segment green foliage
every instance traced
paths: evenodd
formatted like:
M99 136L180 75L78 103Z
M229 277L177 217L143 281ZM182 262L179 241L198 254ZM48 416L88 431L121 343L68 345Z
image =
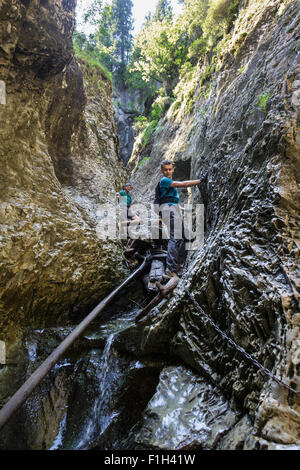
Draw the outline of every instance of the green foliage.
M184 15L186 19L188 31L189 43L189 48L188 57L192 64L196 64L200 60L202 60L215 44L225 35L235 19L236 13L241 0L185 0L186 8Z
M207 51L207 42L203 36L203 30L204 24L209 6L210 0L186 0L186 6L184 15L187 29L188 33L189 49L188 56L193 64L197 63L198 59L204 55Z
M84 61L92 68L99 68L105 77L110 81L112 81L112 76L110 72L102 61L102 57L94 42L93 37L87 38L84 33L80 33L75 30L73 36L73 44L75 56Z
M99 53L101 56L102 63L111 71L113 70L114 60L114 56L112 52L113 48L113 44L112 37L110 31L112 27L113 18L113 14L112 9L110 5L105 5L101 13L101 16L98 22L98 28L95 36Z
M225 36L234 21L237 10L241 0L180 0L184 5L184 12L174 21L170 0L158 0L155 12L146 16L143 29L136 39L133 46L132 30L133 26L132 9L132 0L113 0L109 3L102 0L94 0L85 16L86 20L98 25L97 32L89 40L94 49L97 48L97 60L112 72L115 81L120 81L127 86L137 89L148 89L149 96L154 94L158 83L162 84L166 95L173 96L173 91L187 65L195 66L201 64L209 54L217 54L218 50L213 51L213 47L218 43L219 39ZM78 44L79 50L84 50Z
M172 92L178 81L186 64L193 66L204 60L208 53L216 54L218 49L212 50L220 39L226 35L234 20L241 0L184 0L185 9L183 14L173 21L169 9L169 2L165 0L160 0L153 18L149 17L144 28L138 36L135 41L132 57L129 67L129 73L139 77L140 82L154 83L159 82L163 84L166 94L172 97Z
M137 37L134 45L133 58L129 68L130 72L138 71L145 82L158 82L162 83L167 94L171 93L175 82L178 78L180 68L186 60L187 50L187 33L179 27L177 23L174 24L170 19L167 18L161 21L153 21L146 26Z
M206 40L202 35L201 37L192 42L189 47L188 56L192 63L195 64L198 62L199 58L203 57L209 50L208 45Z
M124 74L124 83L127 87L132 88L136 90L143 90L144 93L150 96L154 95L157 88L155 80L145 80L143 77L143 73L139 70L133 66L134 63L137 57L137 51L138 50L134 49L131 55L129 65L128 65Z
M132 29L133 31L133 22L132 9L133 5L132 0L112 0L112 17L110 33L112 38L113 48L112 50L115 62L114 65L116 75L122 82L126 68L129 61L130 52L132 48L133 42Z
M151 121L143 132L142 137L142 146L143 148L147 146L150 140L151 136L157 125L158 121L156 120L152 121Z
M139 162L138 167L142 167L148 160L149 162L150 157L146 157L148 156L145 157Z
M153 103L150 114L150 121L154 121L155 120L158 122L164 113L164 106L163 99L160 97L158 97L154 103Z
M216 40L220 37L224 36L227 32L233 21L236 15L237 8L239 5L241 0L213 0L210 5L204 25L203 31L204 35L209 41L210 45L214 44Z
M149 142L152 134L155 130L158 133L162 128L161 126L157 127L158 122L163 116L166 110L167 105L169 105L169 99L159 94L158 96L152 105L150 111L148 118L145 116L140 116L135 118L135 122L133 127L136 132L141 132L141 137L142 147L145 147Z
M152 19L155 21L164 21L165 19L170 20L172 19L173 15L172 7L170 1L171 0L158 0L158 1L154 15Z
M155 101L146 116L135 117L134 130L140 133L142 148L149 144L152 134L160 132L158 124L173 99L172 110L177 119L193 110L196 92L206 99L212 88L212 78L217 66L217 58L222 52L220 44L223 44L229 30L232 26L241 0L184 0L184 12L174 20L170 0L158 0L156 9L153 15L149 14L145 17L144 27L133 43L132 34L132 0L114 0L104 5L101 0L94 0L89 18L97 18L98 31L87 39L79 35L73 37L77 53L88 55L91 62L95 60L113 73L114 83L119 81L129 87L142 90ZM269 95L259 98L258 106L265 109ZM156 90L161 83L161 91Z
M268 93L261 93L261 94L258 99L257 104L258 107L265 112L266 112L267 104L270 98L270 94Z
M196 89L199 79L197 72L197 68L192 66L190 63L186 63L181 70L181 79L175 89L174 93L176 100L172 106L172 111L176 117L181 107L184 110L185 114L189 114L192 110L194 105L194 97Z
M88 9L85 11L84 18L84 22L87 23L94 25L97 25L101 17L102 13L103 4L102 0L92 0L92 1L89 5Z
M132 0L112 0L111 4L103 4L102 0L94 0L85 14L85 22L92 24L97 26L97 30L93 38L98 56L102 64L113 74L114 80L123 83L127 65L129 60L133 42L132 32L133 26L132 6L133 6Z
M200 86L206 81L210 79L213 73L215 72L216 68L216 63L212 63L212 64L206 67L203 72L199 81Z
M133 125L133 129L137 132L141 132L145 130L145 129L148 125L149 124L148 119L144 116L137 116L139 117L135 117L134 120L135 121Z

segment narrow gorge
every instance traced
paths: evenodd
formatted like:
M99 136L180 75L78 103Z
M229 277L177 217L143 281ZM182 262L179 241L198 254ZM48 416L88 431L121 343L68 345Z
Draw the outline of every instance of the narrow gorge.
M181 193L182 200L205 205L205 230L203 248L189 253L182 278L175 290L138 323L135 317L150 300L142 278L133 281L86 330L0 431L0 450L300 450L300 286L299 263L300 231L300 67L299 63L300 4L298 0L244 0L236 3L235 17L223 39L218 39L218 55L209 50L206 59L180 75L170 97L159 97L163 111L147 135L132 124L154 105L148 91L114 87L106 72L75 55L72 39L75 23L76 0L2 0L0 7L0 118L0 226L0 340L6 352L0 367L0 408L77 325L106 296L133 271L126 261L122 239L99 239L97 211L100 204L117 205L116 194L128 179L133 183L132 198L135 203L151 204L159 177L161 160L168 159L175 163L174 180L194 179L207 169L207 182Z

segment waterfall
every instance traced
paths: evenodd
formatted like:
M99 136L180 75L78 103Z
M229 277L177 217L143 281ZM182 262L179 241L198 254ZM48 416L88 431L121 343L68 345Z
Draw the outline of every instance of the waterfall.
M63 436L65 431L66 425L67 412L65 412L62 419L60 424L58 433L50 449L48 450L56 450L60 449L63 443Z
M80 434L80 439L75 448L79 450L84 450L93 442L100 438L101 436L113 421L118 414L110 410L110 402L112 391L111 385L115 377L114 371L110 360L111 348L116 333L113 333L108 336L105 347L99 362L102 365L97 378L99 395L97 396L91 411Z
M114 440L120 431L120 425L123 430L123 417L124 410L119 402L120 388L124 386L128 372L133 369L137 370L141 368L141 362L128 360L120 356L114 347L114 343L120 333L124 331L134 324L136 313L136 308L127 313L123 312L110 317L108 322L93 328L85 337L85 341L90 341L94 345L82 359L77 360L65 359L55 366L54 372L65 366L71 366L66 375L62 375L62 382L58 385L63 387L62 397L63 396L65 411L60 417L60 421L57 425L57 434L48 450L66 449L86 450L104 446L114 445ZM33 342L31 338L27 342L27 346L30 356L34 357L35 351ZM101 341L103 349L98 349L97 340Z

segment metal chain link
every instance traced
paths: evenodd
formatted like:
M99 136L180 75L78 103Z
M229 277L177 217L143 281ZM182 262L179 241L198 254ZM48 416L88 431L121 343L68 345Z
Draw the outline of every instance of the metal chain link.
M193 302L202 315L206 317L211 326L236 349L240 352L251 362L258 368L264 372L268 376L282 386L295 394L300 397L300 393L275 376L271 371L266 368L255 359L243 348L237 344L224 332L218 327L210 317L206 314L197 301L194 296L194 295L189 292L186 287L184 287L185 291Z

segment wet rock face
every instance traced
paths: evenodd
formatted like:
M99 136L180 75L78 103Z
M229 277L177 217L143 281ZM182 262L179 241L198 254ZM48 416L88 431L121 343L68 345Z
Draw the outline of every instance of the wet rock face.
M0 278L1 289L0 322L1 340L6 342L8 354L18 332L18 325L53 325L64 320L72 313L85 313L124 276L119 247L116 243L104 243L97 238L95 212L98 204L105 202L108 197L113 198L122 181L122 163L118 155L119 145L114 122L111 98L111 85L101 73L89 68L88 64L79 64L73 59L72 36L76 1L6 1L1 3L1 26L0 75L6 86L6 105L0 105L1 123L0 151L1 155L0 188L1 259Z
M149 98L147 90L132 90L115 85L114 88L113 98L115 118L120 142L120 156L125 165L127 164L131 156L134 145L135 133L133 129L134 119L136 116L141 115L145 112L145 108L150 106L151 102L151 98Z
M197 90L192 114L180 113L177 122L171 108L153 142L151 157L136 173L134 200L152 200L161 158L172 158L177 162L176 179L195 178L204 168L208 169L208 183L193 192L194 200L206 205L206 239L202 250L190 255L188 270L170 300L164 300L137 326L134 322L135 311L125 326L106 334L87 333L52 371L1 436L1 448L52 448L241 449L300 449L299 401L245 358L219 334L185 294L183 284L192 291L202 308L216 324L257 360L292 387L299 387L299 123L299 68L298 64L299 2L292 2L284 12L279 1L255 2L258 8L248 19L247 32L239 46L224 57L222 68L214 76L210 95L207 99ZM110 86L103 76L100 89L97 73L86 64L77 64L72 58L70 25L72 21L73 2L28 1L2 2L1 17L5 23L0 54L1 74L7 89L7 105L2 105L0 193L1 199L1 333L10 346L10 359L17 364L16 374L9 366L0 370L1 398L3 402L68 333L67 329L39 330L29 333L21 345L18 325L47 326L64 321L78 306L80 315L118 281L118 251L116 245L100 243L96 235L94 214L98 203L112 196L118 185L120 162L117 156L118 147L109 99ZM239 38L242 23L240 19L232 38ZM51 21L56 16L58 28ZM149 174L154 175L150 188ZM26 29L26 42L21 32Z
M114 106L115 118L119 137L120 141L120 156L126 165L131 155L134 143L134 133L132 127L136 113L133 108L132 103L130 107L128 104L128 97L126 92L114 90Z
M138 421L147 403L155 392L161 367L161 363L145 359L140 359L128 353L120 352L115 340L119 332L126 331L134 321L135 310L116 317L112 311L118 306L114 304L106 313L108 317L96 322L70 347L65 356L53 368L31 395L26 402L0 433L0 449L29 450L58 449L93 450L119 449L130 430ZM29 377L40 363L71 333L73 327L59 327L36 330L28 330L24 336L24 348L22 369L18 371L23 380Z
M231 411L227 401L222 396L217 394L211 385L204 380L196 376L189 370L184 367L167 367L161 372L159 384L155 394L149 402L142 419L141 429L135 437L136 449L140 446L147 449L186 450L214 449L223 435L227 433L238 420L238 415Z
M36 1L4 0L1 5L1 57L0 61L1 65L9 65L12 61L23 69L31 70L38 76L42 78L61 71L70 57L73 27L74 27L74 17L76 4L76 0L70 0L61 2L45 0Z
M248 19L246 34L242 35L242 15L232 33L232 50L224 56L220 70L212 78L212 89L207 99L197 90L192 114L176 120L171 110L160 124L164 126L152 147L150 160L136 174L133 181L140 201L153 199L155 180L151 186L146 183L150 172L159 178L159 163L165 157L191 165L190 178L195 178L204 169L208 169L208 183L192 193L195 202L204 202L206 207L206 234L205 243L201 251L191 254L189 269L182 282L193 292L201 306L217 325L264 366L295 389L299 388L299 212L300 203L299 182L299 45L297 41L300 15L299 2L289 2L285 10L279 0L257 4L255 16L244 12L244 18ZM241 444L241 448L279 448L300 445L299 424L299 399L257 369L255 365L244 358L213 328L187 297L179 283L176 305L161 308L163 316L171 315L178 323L177 332L170 338L171 352L222 390L234 409L241 410L250 417L252 429L247 440L239 444L229 438L219 445L221 449ZM159 330L162 323L160 315L148 329L155 341L165 341L166 335ZM239 37L244 37L237 47L233 40ZM150 338L145 347L151 347ZM238 425L243 430L244 422Z

